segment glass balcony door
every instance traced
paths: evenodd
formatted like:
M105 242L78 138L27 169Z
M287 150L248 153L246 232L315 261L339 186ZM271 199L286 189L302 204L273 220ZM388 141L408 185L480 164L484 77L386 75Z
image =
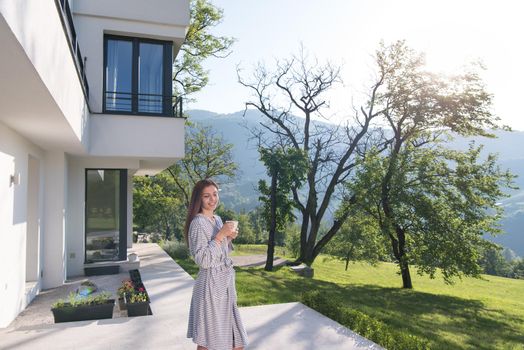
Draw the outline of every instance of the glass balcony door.
M172 42L138 38L133 38L110 35L106 35L104 41L104 86L103 109L105 113L120 114L132 114L158 116L173 116L172 104L173 100L172 93Z
M164 99L163 92L164 69L163 67L164 45L152 43L139 43L138 82L138 111L141 113L155 113L159 114L163 112Z
M105 87L106 85L105 107L108 111L125 112L131 112L133 103L132 84L132 57L133 42L130 40L119 40L107 39L106 78Z
M112 261L125 260L127 257L127 229L126 225L127 219L127 170L111 169L86 169L85 240L85 262L90 263L106 261Z

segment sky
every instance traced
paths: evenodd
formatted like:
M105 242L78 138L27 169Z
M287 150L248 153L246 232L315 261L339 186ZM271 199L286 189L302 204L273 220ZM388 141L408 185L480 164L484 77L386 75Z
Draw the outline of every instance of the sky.
M213 29L213 34L234 37L236 41L229 56L222 59L211 58L203 64L209 71L210 82L203 90L193 96L197 101L188 104L187 109L202 109L223 114L244 110L245 103L249 98L249 91L238 83L237 66L241 69L243 76L248 77L258 63L263 63L270 67L277 59L285 59L299 53L300 47L304 47L310 57L315 57L321 62L329 61L342 66L341 77L344 83L335 89L330 96L330 109L324 113L338 120L342 120L351 114L352 105L371 80L373 72L373 55L382 40L387 44L402 39L412 48L426 54L428 68L437 72L452 72L473 61L481 61L486 68L481 74L489 92L494 96L493 113L500 117L502 122L516 130L524 130L524 115L522 111L524 68L524 1L515 0L275 0L210 0L215 5L224 10L223 22Z

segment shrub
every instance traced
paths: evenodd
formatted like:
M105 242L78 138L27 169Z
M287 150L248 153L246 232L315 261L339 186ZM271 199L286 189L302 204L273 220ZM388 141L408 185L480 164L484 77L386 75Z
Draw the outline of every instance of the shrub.
M400 331L395 330L390 327L381 321L375 319L359 311L343 306L338 300L329 299L317 291L303 293L302 302L306 305L347 327L362 336L371 340L385 348L391 350L424 350L429 349L429 341Z
M300 252L300 227L297 225L290 225L286 228L285 233L285 246L289 253L294 257L298 257Z
M183 243L175 240L173 241L164 241L160 244L163 249L174 259L187 259L189 256L189 252L188 247Z

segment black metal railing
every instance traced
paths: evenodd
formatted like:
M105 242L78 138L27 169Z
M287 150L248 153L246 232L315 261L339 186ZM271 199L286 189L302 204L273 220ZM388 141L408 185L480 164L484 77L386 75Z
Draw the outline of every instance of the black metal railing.
M179 118L184 118L183 111L183 109L182 98L180 97L173 96L172 110L173 116Z
M183 118L182 102L182 98L174 96L169 96L158 94L136 93L113 91L106 91L105 94L104 108L105 112L127 114L153 115Z
M82 55L80 49L78 42L77 35L74 27L72 14L68 0L55 0L56 5L62 22L63 27L67 36L69 45L77 70L80 79L85 93L86 100L89 100L89 87L86 76L85 71L85 60Z

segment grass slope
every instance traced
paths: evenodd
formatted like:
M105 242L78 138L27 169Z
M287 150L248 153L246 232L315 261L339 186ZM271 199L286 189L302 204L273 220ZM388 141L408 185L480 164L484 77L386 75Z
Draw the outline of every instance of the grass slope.
M432 279L412 273L414 290L401 290L401 279L394 264L382 263L375 267L359 263L350 265L348 272L344 271L344 263L338 260L322 256L314 263L315 275L314 279L305 279L297 276L284 266L271 273L265 271L261 268L237 268L236 281L239 305L245 306L298 301L302 292L309 290L318 290L333 298L337 298L346 305L383 321L392 327L430 340L432 349L524 349L524 281L483 275L483 279L466 278L456 281L456 285L447 285L440 279ZM243 255L247 251L253 254L262 254L264 247L259 252L256 247L237 247L235 254ZM194 277L199 270L192 262L177 260Z

